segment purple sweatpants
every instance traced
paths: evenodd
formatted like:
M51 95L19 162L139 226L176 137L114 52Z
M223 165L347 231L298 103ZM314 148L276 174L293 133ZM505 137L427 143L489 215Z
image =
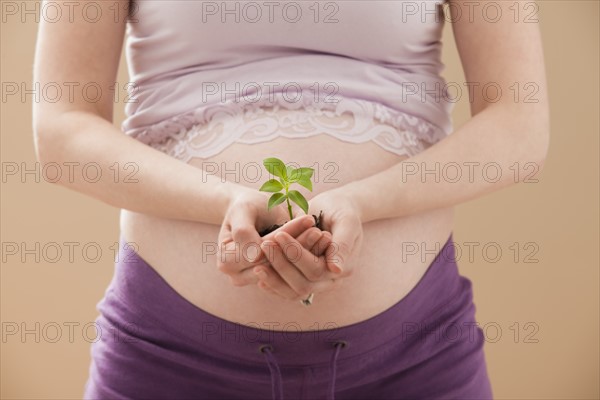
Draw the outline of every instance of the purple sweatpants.
M415 288L397 304L368 320L347 326L316 331L300 331L292 325L250 327L223 320L198 308L183 298L149 265L121 241L121 252L113 280L98 307L100 314L96 322L100 339L92 344L92 362L84 398L89 399L282 399L492 399L492 392L483 352L484 338L482 329L476 324L471 281L460 275L456 264L453 241L451 236Z

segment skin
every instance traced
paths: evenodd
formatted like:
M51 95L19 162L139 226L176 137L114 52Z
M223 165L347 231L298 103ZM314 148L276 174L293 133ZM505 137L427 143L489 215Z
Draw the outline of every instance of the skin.
M459 204L498 190L518 182L509 171L517 162L521 169L518 176L524 177L530 170L521 168L527 163L536 163L539 172L542 168L549 146L549 111L540 34L537 24L514 24L510 18L502 18L499 23L489 23L479 16L470 21L466 18L459 18L455 8L451 8L452 19L458 21L453 27L467 82L495 82L506 89L516 82L534 82L539 86L538 103L515 102L511 96L502 96L500 101L493 103L487 102L480 91L470 98L473 118L447 138L409 160L424 170L432 170L436 164L445 165L461 160L477 162L481 165L497 164L503 172L501 179L492 183L481 174L475 174L473 180L465 172L457 182L424 180L417 174L407 174L405 166L399 163L386 170L319 195L310 202L312 211L322 209L320 204L336 204L336 213L329 220L334 244L337 250L336 262L326 264L331 271L336 267L340 268L339 278L351 275L352 270L344 268L345 262L360 250L361 224L378 219L406 216L433 209ZM318 290L312 283L317 275L314 270L302 280L290 266L299 266L279 251L269 259L283 280L272 274L261 280L276 292L281 292L286 285L302 288L301 293L306 294ZM509 8L513 3L503 5L503 15L511 15ZM293 238L281 234L280 242L294 242ZM468 9L463 1L452 1L463 10ZM324 279L332 279L323 268ZM399 176L406 177L398 183ZM387 193L378 197L376 193ZM306 263L305 257L299 263Z
M242 249L251 244L260 245L261 250L252 257L217 258L217 268L237 287L256 286L273 298L297 301L312 293L333 292L355 273L357 256L362 250L367 225L392 219L431 215L436 210L447 209L522 181L530 170L522 170L516 180L513 173L504 173L501 179L491 183L476 173L471 181L465 171L458 182L437 181L412 175L402 179L406 159L401 159L370 175L345 180L345 184L315 191L315 196L309 199L309 215L324 211L326 234L302 225L302 215L296 210L296 219L268 237L259 238L258 230L287 219L284 205L269 213L264 210L268 195L242 183L226 182L194 165L182 163L125 135L111 123L114 103L109 95L94 103L87 102L77 90L73 99L63 98L54 103L42 101L34 104L33 115L36 155L41 164L70 162L97 163L104 172L115 164L136 163L139 167L136 177L141 183L133 185L122 181L115 182L112 175L107 173L95 183L79 179L69 180L66 174L56 183L125 210L159 219L217 225L221 253L238 243ZM534 82L538 85L537 103L515 102L512 96L506 95L496 102L487 102L478 90L470 95L472 118L446 138L418 155L410 158L410 162L431 170L437 164L473 162L498 164L506 172L515 164L534 163L541 170L549 147L549 113L541 41L537 24L514 23L510 17L493 24L485 21L478 12L474 19L458 18L452 25L467 82L497 82L507 94L514 82ZM43 85L48 82L97 82L106 94L115 80L125 29L124 19L117 23L109 17L93 24L87 23L76 15L73 22L52 24L42 21L40 25L33 79ZM282 251L285 245L304 248L299 257ZM505 15L512 15L508 8L514 2L500 2ZM462 10L468 9L464 2L452 0ZM372 150L374 160L385 156ZM99 4L107 9L114 3ZM274 141L274 146L287 141Z

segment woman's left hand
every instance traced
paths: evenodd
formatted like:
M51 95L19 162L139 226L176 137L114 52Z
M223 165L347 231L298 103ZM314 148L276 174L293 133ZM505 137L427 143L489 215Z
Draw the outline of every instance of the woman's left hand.
M320 243L327 243L327 247L318 253L323 254L322 262L307 263L305 258L296 251L291 252L285 251L291 247L299 248L294 239L286 235L276 236L274 241L264 241L262 245L263 252L273 268L260 267L263 273L258 275L261 282L260 287L290 300L295 300L299 297L304 298L312 292L316 293L330 290L337 287L341 279L351 275L355 266L351 261L355 255L359 253L363 238L363 231L359 208L349 195L341 187L321 193L310 200L309 214L318 215L322 210L323 214L322 228L328 232L322 232L328 240Z

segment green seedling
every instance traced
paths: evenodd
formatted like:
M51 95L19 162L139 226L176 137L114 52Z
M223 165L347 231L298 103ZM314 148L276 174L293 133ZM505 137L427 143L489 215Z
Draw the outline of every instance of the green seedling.
M292 208L290 200L296 204L307 214L309 206L307 201L303 195L297 190L289 190L292 184L296 183L312 191L312 183L311 179L315 169L305 167L295 169L285 165L279 158L267 158L262 162L267 171L273 176L280 179L270 179L261 186L260 191L271 192L274 194L268 199L268 210L286 201L287 203L290 220L293 219Z

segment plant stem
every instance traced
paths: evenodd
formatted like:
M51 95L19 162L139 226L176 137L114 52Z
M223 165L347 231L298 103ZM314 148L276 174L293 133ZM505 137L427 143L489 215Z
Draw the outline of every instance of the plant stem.
M289 199L288 194L288 188L286 185L285 189L286 195L286 200L288 207L288 211L290 216L290 220L294 219L293 218L292 209Z

